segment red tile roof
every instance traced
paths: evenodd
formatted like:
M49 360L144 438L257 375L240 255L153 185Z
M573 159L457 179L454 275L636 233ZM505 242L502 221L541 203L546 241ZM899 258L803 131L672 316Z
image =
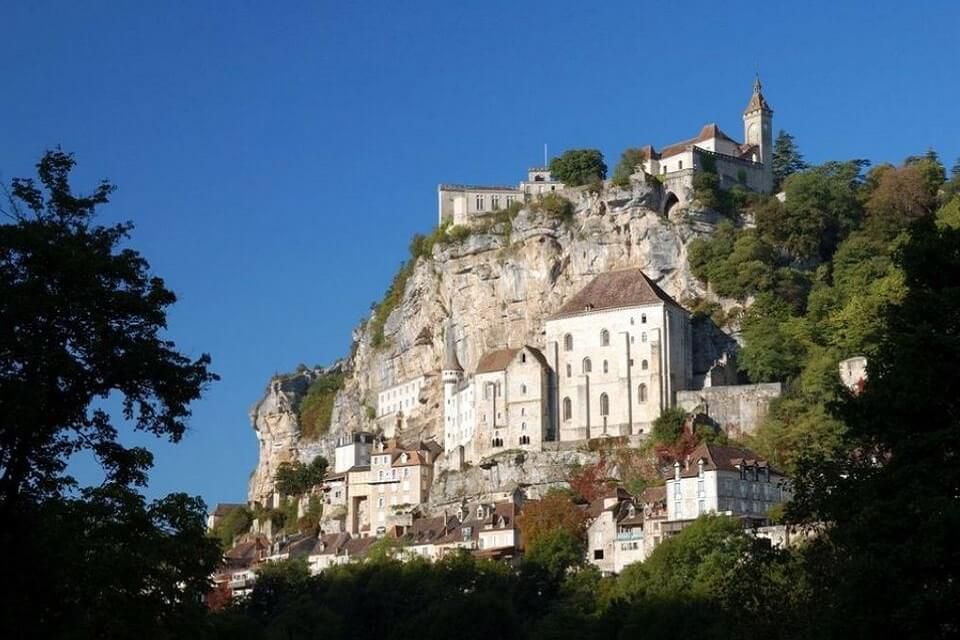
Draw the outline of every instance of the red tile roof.
M497 350L488 352L483 355L478 363L475 373L485 373L505 370L513 360L516 355L525 349L534 356L543 366L547 366L546 359L538 349L526 345L519 348L510 348Z

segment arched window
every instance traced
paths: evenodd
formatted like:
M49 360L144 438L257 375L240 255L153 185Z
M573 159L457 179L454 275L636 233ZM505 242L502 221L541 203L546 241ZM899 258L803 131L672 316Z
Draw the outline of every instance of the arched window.
M609 369L607 360L604 360L603 363L603 373L608 373Z
M606 393L602 393L600 397L600 416L609 416L609 398Z
M572 368L569 362L566 366L566 374L567 378L572 377Z
M640 384L638 387L638 402L647 402L647 388L646 384Z
M648 370L648 362L645 358L641 363L641 369L644 370Z
M584 374L591 373L592 369L592 364L590 358L584 358L582 362L582 369Z
M564 351L573 351L573 336L570 334L566 334L564 337Z
M645 313L644 313L642 314L641 315L641 323L645 324L647 321L647 317Z
M521 356L521 361L522 363L526 363L526 353L522 353Z
M609 346L610 342L610 335L608 330L604 329L601 332L601 342L602 346Z
M564 421L569 421L572 416L572 403L569 397L565 397L563 400L563 409L562 407Z

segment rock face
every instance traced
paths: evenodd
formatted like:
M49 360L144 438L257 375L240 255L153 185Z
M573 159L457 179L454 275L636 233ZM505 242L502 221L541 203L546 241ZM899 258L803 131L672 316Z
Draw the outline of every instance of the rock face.
M560 220L543 211L521 210L508 229L503 223L484 233L475 232L461 242L435 246L432 259L418 259L401 301L384 323L385 346L376 349L366 324L355 330L353 356L344 364L345 384L337 398L330 437L314 445L301 442L292 406L306 377L272 384L251 415L260 444L260 462L250 482L250 500L263 500L272 488L271 476L278 463L292 458L308 459L331 448L338 434L376 428L364 407L375 407L377 391L420 375L430 376L421 397L427 400L420 417L408 420L403 433L395 434L404 443L441 437L441 386L438 373L444 355L444 327L452 327L461 364L470 374L485 351L525 344L544 348L544 319L600 272L638 266L678 301L710 295L688 270L687 247L691 240L713 230L713 220L704 213L671 211L671 220L659 214L662 194L658 184L638 181L627 189L610 189L599 195L576 190L565 193L577 206L572 220ZM735 350L736 342L712 326L695 336L694 375L700 381L716 361Z

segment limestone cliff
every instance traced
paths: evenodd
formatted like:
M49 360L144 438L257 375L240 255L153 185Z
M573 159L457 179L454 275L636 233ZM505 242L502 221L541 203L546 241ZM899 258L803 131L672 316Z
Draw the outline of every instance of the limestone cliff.
M572 219L557 219L542 211L522 210L509 226L502 223L484 232L474 232L461 242L436 245L431 259L419 259L405 286L403 299L384 322L385 345L377 348L366 324L354 331L353 356L344 364L345 384L337 399L329 438L309 445L301 441L292 407L297 392L292 380L270 388L251 416L260 442L260 460L250 485L250 499L262 499L271 488L270 475L280 461L297 457L307 459L330 448L336 435L360 429L377 429L364 407L375 407L377 391L417 376L437 374L444 354L444 327L452 326L461 363L469 374L485 350L527 344L544 348L544 319L597 274L620 267L640 267L678 301L707 294L688 269L687 246L691 240L713 228L709 214L673 209L671 220L661 215L661 192L658 183L638 180L628 189L609 189L599 196L582 190L565 193L577 206ZM403 433L396 434L403 442L440 436L440 377L434 375L421 394L421 410L409 418ZM694 373L701 376L734 345L730 338L712 328L695 335Z

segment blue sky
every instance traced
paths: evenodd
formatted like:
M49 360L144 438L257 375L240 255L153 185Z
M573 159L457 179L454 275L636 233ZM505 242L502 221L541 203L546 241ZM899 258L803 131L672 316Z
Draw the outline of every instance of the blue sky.
M178 2L116 2L3 3L0 7L0 179L29 175L43 150L59 144L79 159L74 184L87 187L106 176L120 187L102 220L134 220L133 243L180 297L170 316L170 334L188 354L210 353L221 379L195 407L189 434L175 448L141 437L157 454L149 496L180 490L202 495L209 502L243 500L257 445L246 414L272 374L304 364L328 363L349 351L351 329L385 290L414 233L428 231L435 222L437 182L513 183L542 158L542 148L597 147L612 167L623 148L650 142L658 146L692 135L712 120L736 138L742 137L741 113L758 69L775 112L774 127L790 130L810 162L858 157L891 162L934 146L950 167L960 154L960 54L955 44L960 2L828 2L629 2ZM95 478L85 461L76 466L81 479Z

